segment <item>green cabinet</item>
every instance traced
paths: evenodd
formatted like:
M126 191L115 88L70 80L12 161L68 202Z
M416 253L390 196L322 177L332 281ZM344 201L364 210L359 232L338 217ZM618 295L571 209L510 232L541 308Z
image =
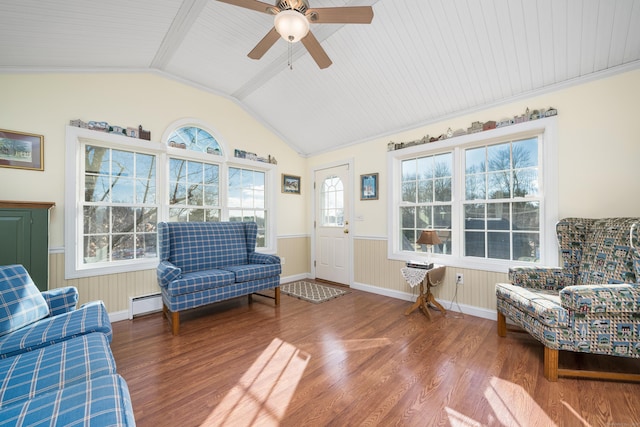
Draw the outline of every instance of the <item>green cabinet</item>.
M0 201L0 265L21 264L26 268L34 282L40 290L47 290L48 286L49 262L49 211L54 203Z

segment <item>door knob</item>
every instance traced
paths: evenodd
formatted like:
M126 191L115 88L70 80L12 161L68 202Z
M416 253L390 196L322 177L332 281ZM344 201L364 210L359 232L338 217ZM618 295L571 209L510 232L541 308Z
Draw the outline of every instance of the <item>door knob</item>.
M348 229L344 229L343 232L344 234L348 234L349 232L349 230Z

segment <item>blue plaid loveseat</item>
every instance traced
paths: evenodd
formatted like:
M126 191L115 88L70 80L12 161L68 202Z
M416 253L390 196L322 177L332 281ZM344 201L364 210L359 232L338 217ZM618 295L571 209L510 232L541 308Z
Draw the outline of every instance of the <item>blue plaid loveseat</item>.
M609 218L601 219L567 218L559 222L556 228L563 264L563 268L512 268L509 272L510 283L497 283L496 288L498 319L498 335L505 337L507 331L506 318L521 327L544 345L544 376L551 381L557 381L558 376L640 381L640 375L609 372L562 369L558 368L558 354L560 350L636 358L640 358L640 257L638 253L640 218Z
M134 426L135 422L128 388L124 379L116 373L114 359L109 346L112 335L111 325L104 305L99 300L76 308L79 293L73 286L44 292L39 291L22 265L0 266L0 426L47 425L89 425Z
M179 312L232 298L247 295L251 298L251 294L266 289L275 289L275 304L279 306L281 264L278 256L255 252L258 225L254 222L159 222L158 228L160 262L157 268L158 283L161 290L164 312L171 321L171 328L174 335L179 333Z

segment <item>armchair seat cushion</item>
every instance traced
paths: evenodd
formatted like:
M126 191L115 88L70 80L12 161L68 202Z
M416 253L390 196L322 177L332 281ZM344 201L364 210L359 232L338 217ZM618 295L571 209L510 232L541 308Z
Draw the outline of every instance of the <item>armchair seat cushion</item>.
M176 279L167 285L167 294L171 296L177 296L185 294L190 294L209 289L227 286L235 282L235 276L233 272L219 269L209 269L200 271L182 274L180 278Z
M525 312L539 320L543 324L554 328L561 327L567 327L569 322L569 313L561 305L559 292L555 290L530 289L504 283L497 283L496 288L497 298L507 301L521 311Z
M579 285L567 287L560 291L560 296L563 306L570 310L582 313L640 313L640 290L637 286L629 284L615 284L611 285Z
M75 337L93 332L102 332L110 343L112 335L111 325L106 308L100 300L85 304L76 310L43 319L19 329L9 334L0 337L0 359L70 339Z
M78 337L36 350L19 354L15 356L0 360L0 408L12 404L30 399L42 394L57 390L64 387L104 375L111 375L116 373L115 362L104 334L95 333Z

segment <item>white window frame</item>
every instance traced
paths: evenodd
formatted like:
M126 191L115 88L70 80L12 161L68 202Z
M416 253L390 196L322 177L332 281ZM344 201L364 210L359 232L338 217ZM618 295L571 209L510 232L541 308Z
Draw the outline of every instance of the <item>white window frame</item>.
M82 262L83 221L82 202L84 196L82 187L83 155L81 148L84 143L115 149L138 152L157 156L156 189L157 187L158 221L167 221L169 217L169 209L167 189L168 171L168 158L171 157L210 163L218 163L220 167L219 175L220 185L221 220L225 222L228 218L227 202L228 167L238 167L265 172L266 199L265 206L268 213L267 236L266 247L256 249L264 253L276 253L277 244L276 231L276 200L279 182L277 175L277 166L273 164L231 157L227 148L216 133L211 132L210 127L196 121L180 120L169 127L165 133L163 141L175 128L188 125L198 126L210 132L217 140L223 151L223 155L219 156L171 147L162 142L147 141L116 134L111 134L70 126L66 127L65 217L65 279L69 279L152 269L157 268L159 258L148 258L133 260L125 260L97 265L86 264Z
M541 119L481 132L459 136L432 143L423 144L387 152L389 206L388 207L388 259L393 260L407 261L419 259L427 255L422 253L400 250L400 227L399 208L402 204L400 187L401 179L401 165L403 160L428 155L433 155L448 152L453 152L452 215L452 255L434 253L431 257L431 261L449 266L498 272L507 272L510 267L518 265L544 266L558 266L558 247L555 228L558 218L558 161L557 116ZM464 161L465 149L525 138L539 136L539 150L540 232L540 260L536 263L464 256L464 197L465 174ZM518 202L519 198L511 201Z

